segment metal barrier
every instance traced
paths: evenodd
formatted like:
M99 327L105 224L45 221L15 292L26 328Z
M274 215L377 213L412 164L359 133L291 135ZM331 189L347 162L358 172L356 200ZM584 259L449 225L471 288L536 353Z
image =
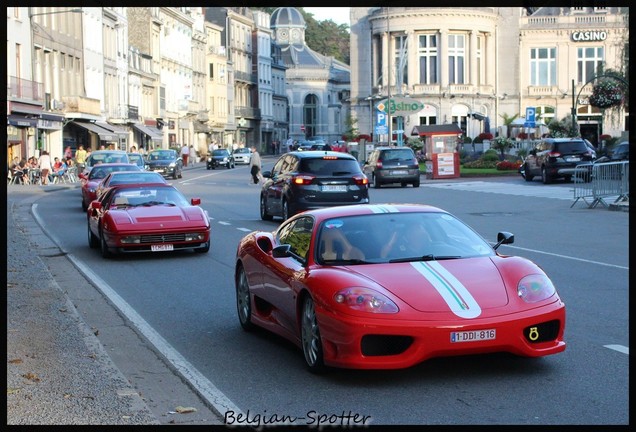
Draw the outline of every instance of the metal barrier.
M629 196L629 161L622 161L620 162L593 163L583 164L576 167L572 178L574 182L574 201L570 208L572 207L581 199L591 208L596 207L599 203L608 209L609 205L608 200L612 198L614 203L628 200Z

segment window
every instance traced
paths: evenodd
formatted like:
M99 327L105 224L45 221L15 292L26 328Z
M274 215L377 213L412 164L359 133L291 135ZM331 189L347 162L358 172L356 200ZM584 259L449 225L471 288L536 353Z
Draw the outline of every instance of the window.
M530 85L537 86L543 86L556 85L556 48L534 48L530 50Z
M400 84L408 83L408 70L407 66L408 62L407 47L407 37L404 35L400 36L395 36L395 62L397 74L397 79L396 83L399 85Z
M419 82L422 84L434 84L438 83L438 69L437 65L438 59L437 35L420 35L419 38L418 54L419 62Z
M465 62L465 36L458 34L448 35L448 57L449 79L449 84L464 84L465 82L464 66Z
M594 77L598 73L600 73L603 64L604 52L604 47L582 47L577 49L577 74L578 84L582 84L586 83Z
M476 60L476 70L475 72L476 76L475 82L479 85L485 85L485 76L484 45L484 37L478 36L476 39L476 54L475 52Z
M214 80L214 65L215 64L211 63L209 65L209 77L211 81Z
M292 222L282 226L278 233L278 240L279 244L289 244L291 247L291 252L297 256L299 261L304 263L307 259L309 248L314 222L312 218L308 217L302 217Z

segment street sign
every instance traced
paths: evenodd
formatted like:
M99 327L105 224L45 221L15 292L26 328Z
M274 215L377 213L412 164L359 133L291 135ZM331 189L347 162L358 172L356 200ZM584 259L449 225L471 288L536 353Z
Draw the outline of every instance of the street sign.
M414 99L405 97L398 97L400 96L389 99L385 99L379 102L376 107L379 111L396 116L407 116L421 111L424 107L422 103Z
M527 107L526 110L526 114L525 118L524 127L529 128L535 128L536 126L536 108L534 107Z
M379 111L376 111L376 125L379 126L385 126L386 128L387 120L387 114L384 113Z

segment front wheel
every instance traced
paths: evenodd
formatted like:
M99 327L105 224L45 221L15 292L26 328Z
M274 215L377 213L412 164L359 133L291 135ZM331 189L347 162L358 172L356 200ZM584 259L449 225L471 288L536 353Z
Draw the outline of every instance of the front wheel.
M547 184L551 183L551 179L547 172L547 170L544 165L541 170L542 180L543 184Z
M313 299L308 294L303 301L301 320L301 338L303 353L306 361L306 365L310 372L316 373L321 372L324 368L323 350L321 340L320 333L316 317Z
M253 330L255 326L252 322L251 299L249 285L244 268L240 266L237 273L235 282L236 290L237 311L240 324L243 329L247 331Z
M290 212L288 203L286 199L284 199L282 205L282 217L283 221L287 220L290 216Z
M522 168L522 176L524 177L525 181L530 182L532 181L534 177L530 172L528 168L527 164L524 164Z
M95 236L90 227L90 223L87 223L88 229L88 241L89 247L93 249L98 247L99 245L99 239Z
M103 230L101 230L100 233L100 239L101 253L103 258L111 258L113 255L108 246L106 242Z

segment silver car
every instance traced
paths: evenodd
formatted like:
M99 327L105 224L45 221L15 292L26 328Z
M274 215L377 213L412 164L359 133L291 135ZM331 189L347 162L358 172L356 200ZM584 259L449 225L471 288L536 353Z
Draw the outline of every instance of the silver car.
M250 163L252 154L249 148L237 148L237 149L233 151L234 160L235 164L248 164Z

